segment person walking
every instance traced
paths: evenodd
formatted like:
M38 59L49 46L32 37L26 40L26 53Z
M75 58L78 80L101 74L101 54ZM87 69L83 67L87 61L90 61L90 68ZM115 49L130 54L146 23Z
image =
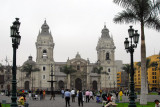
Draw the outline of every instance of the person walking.
M64 91L63 87L61 91L62 97L63 99L64 97Z
M65 93L64 93L66 104L66 107L67 107L67 105L70 106L70 98L71 94L67 88Z
M29 89L29 97L30 101L32 96L31 95L31 91Z
M72 88L71 92L72 102L75 102L75 90Z
M123 92L121 91L119 92L120 100L121 102L122 100Z
M90 96L89 94L90 98L89 99L93 98L91 99L94 100L93 96L93 92L91 90L90 92Z
M88 102L89 104L89 98L90 92L87 90L85 94L86 96L86 104Z
M81 104L82 106L83 107L83 93L80 89L77 95L78 95L78 103L79 107Z
M55 95L54 91L51 91L51 96L50 101L53 97L53 100L55 100Z
M43 98L43 92L44 91L40 90L40 100L44 99Z
M45 90L43 90L43 101L45 98L45 94L46 94Z

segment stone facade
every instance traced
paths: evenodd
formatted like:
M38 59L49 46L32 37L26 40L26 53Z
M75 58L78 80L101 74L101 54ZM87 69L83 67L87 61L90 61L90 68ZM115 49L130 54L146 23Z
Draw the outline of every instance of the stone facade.
M65 66L66 65L71 66L77 71L69 75L69 84L70 88L81 89L91 89L95 90L106 89L112 89L117 87L117 71L118 71L116 63L114 54L115 52L115 47L113 39L109 34L109 30L108 30L105 25L102 30L102 34L99 40L96 48L97 52L97 62L95 63L90 63L89 59L83 59L79 53L76 54L75 58L71 59L69 59L65 62L58 62L54 61L53 53L54 49L54 44L52 35L49 31L49 27L45 21L41 28L42 29L39 33L37 38L36 47L37 51L36 60L36 65L40 70L36 72L32 72L30 78L26 79L25 78L25 73L27 72L22 72L20 69L23 67L20 67L17 73L17 79L19 79L18 88L25 88L26 86L25 82L29 80L29 89L33 88L34 89L43 89L50 90L50 84L48 81L52 78L50 77L51 71L51 64L53 64L54 74L55 75L53 79L57 82L55 83L54 84L54 88L55 90L59 90L62 88L67 88L67 75L62 72L60 72L60 68ZM93 70L94 67L101 67L103 68L101 72L102 73L94 73Z

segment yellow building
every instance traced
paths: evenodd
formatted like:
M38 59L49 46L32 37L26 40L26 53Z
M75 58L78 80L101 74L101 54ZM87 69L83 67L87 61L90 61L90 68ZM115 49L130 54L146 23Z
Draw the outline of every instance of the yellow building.
M117 72L117 87L120 88L121 82L121 72Z
M148 87L150 91L151 91L155 90L160 89L160 55L153 55L146 58L150 59L150 64L154 63L152 62L157 63L157 66L155 66L155 64L150 66L147 70L147 75L148 85L149 83ZM141 67L139 67L137 63L139 62L135 62L134 64L135 70L134 78L135 84L135 88L136 90L140 90L141 86Z

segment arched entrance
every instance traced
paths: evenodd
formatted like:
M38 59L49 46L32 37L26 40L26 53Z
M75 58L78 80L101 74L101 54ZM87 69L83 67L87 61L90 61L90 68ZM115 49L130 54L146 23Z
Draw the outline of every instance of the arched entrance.
M75 86L76 90L82 90L82 80L79 78L78 77L75 81Z
M25 90L29 90L29 81L25 81Z
M93 84L93 90L97 90L97 81L93 81L92 86Z
M58 83L59 89L65 88L64 87L64 83L61 79Z

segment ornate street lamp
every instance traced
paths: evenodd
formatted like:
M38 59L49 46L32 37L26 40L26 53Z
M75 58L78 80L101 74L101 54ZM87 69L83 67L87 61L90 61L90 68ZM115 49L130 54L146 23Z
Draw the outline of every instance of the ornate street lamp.
M131 25L129 30L128 28L129 37L131 40L129 43L128 38L125 38L124 45L127 52L127 53L130 52L131 58L131 65L130 80L130 92L129 99L130 97L130 102L128 106L129 107L136 107L135 98L134 87L135 89L134 84L134 69L133 58L134 48L136 48L138 43L139 37L138 30L134 30L132 27Z
M50 77L51 75L51 80L46 82L50 82L51 84L51 96L52 96L54 91L53 84L55 82L57 82L53 80L53 76L55 76L53 73L53 64L51 64L51 73Z
M109 83L110 87L110 92L111 90L111 85L113 84Z
M12 99L11 107L17 107L17 97L16 93L17 89L15 88L17 88L16 83L17 85L16 78L16 68L17 70L16 63L16 49L18 49L18 46L20 43L21 36L19 34L19 29L20 25L19 18L18 19L17 17L15 22L12 23L14 24L10 27L11 33L12 42L13 52L13 60L12 75L12 94L11 101Z

